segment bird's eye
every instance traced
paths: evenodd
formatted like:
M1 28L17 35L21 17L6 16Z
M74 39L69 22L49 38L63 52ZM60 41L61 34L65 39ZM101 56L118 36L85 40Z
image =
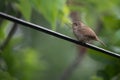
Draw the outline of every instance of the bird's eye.
M73 25L77 26L77 23L73 23Z

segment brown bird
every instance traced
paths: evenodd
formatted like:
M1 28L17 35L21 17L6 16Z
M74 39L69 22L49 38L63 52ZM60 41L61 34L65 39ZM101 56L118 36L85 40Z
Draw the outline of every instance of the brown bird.
M75 23L74 21L72 25L73 29L73 32L77 39L82 42L86 43L87 42L95 41L99 41L101 44L105 46L105 44L99 39L94 31L89 27L84 24L80 21L75 21Z

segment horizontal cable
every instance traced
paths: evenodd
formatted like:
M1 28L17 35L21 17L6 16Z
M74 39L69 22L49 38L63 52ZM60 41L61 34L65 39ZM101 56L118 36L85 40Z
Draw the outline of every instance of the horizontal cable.
M120 58L120 54L114 53L116 52L112 52L108 50L106 50L104 49L93 45L88 43L83 43L79 41L75 40L70 37L66 36L62 34L51 30L41 26L28 22L23 20L9 15L4 13L0 12L0 17L14 22L17 23L24 25L26 26L24 27L29 27L34 29L48 34L54 36L65 40L76 44L81 45L88 48L98 51L111 56L118 58Z

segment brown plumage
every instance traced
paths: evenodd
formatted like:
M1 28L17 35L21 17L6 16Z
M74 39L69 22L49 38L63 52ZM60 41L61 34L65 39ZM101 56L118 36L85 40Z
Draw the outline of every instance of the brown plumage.
M74 21L72 26L73 28L73 32L78 40L82 42L89 42L95 40L93 41L98 41L103 45L105 45L97 36L95 32L89 27L85 25L81 22L79 21L75 21L75 23Z

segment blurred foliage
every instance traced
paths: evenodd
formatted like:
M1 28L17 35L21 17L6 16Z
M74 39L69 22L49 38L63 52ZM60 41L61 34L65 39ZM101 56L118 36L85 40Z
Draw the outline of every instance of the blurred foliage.
M21 18L31 22L45 27L50 28L66 35L73 37L72 30L69 26L64 24L70 24L70 20L69 15L70 11L78 11L80 14L80 18L84 23L88 25L96 31L96 32L102 41L103 40L107 47L101 46L98 42L93 43L96 45L115 52L119 54L120 54L120 8L120 1L118 0L73 0L72 5L67 6L66 1L68 0L47 0L49 1L43 0L0 0L1 5L0 6L0 12L4 12L11 15L18 17L18 13L19 13L21 14ZM65 69L74 59L76 55L76 50L74 45L62 40L48 35L26 27L21 25L17 25L19 26L16 32L4 50L0 51L0 80L17 80L15 79L22 80L57 80ZM88 53L83 60L79 68L75 71L70 80L120 80L120 60L110 56L92 50L88 50L87 53ZM0 46L4 42L9 32L13 25L14 24L10 22L0 18Z
M23 16L26 20L30 20L31 15L31 11L32 9L29 1L27 0L21 0L18 2L20 3L15 6L18 7L19 10Z
M65 3L66 3L66 0L51 0L47 1L47 4L45 0L29 0L31 4L32 5L34 6L32 7L42 14L45 18L46 19L51 23L52 29L56 30L54 29L56 29L56 25L55 25L57 20L62 19L60 20L67 21L68 11L67 7ZM48 6L50 7L45 7ZM61 17L58 17L59 16ZM60 19L57 19L58 18Z

